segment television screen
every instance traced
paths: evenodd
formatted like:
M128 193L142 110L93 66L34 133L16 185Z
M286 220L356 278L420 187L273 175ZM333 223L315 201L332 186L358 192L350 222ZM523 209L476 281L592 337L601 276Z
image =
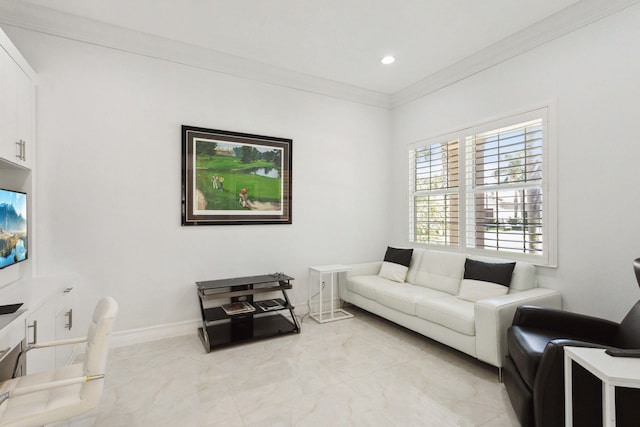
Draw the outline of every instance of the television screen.
M2 189L0 189L0 269L4 268L27 259L28 255L27 242L27 196L25 193Z

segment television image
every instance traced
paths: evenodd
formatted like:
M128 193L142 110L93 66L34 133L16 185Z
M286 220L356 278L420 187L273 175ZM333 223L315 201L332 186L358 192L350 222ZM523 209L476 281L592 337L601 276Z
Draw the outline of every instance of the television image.
M0 269L7 267L25 260L28 258L27 209L27 197L26 193L3 189L0 189Z

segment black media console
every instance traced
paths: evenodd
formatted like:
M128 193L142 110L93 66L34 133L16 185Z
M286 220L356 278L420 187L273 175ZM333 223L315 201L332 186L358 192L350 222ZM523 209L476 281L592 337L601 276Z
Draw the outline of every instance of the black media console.
M292 288L290 280L295 280L283 273L196 282L203 322L202 327L198 328L198 333L206 351L209 352L217 348L233 344L287 334L300 332L300 325L285 291ZM269 299L262 301L254 300L254 296L278 291L282 293L283 298ZM205 301L228 299L230 303L217 306L209 306ZM237 306L244 306L249 312L245 311L232 314L234 310L243 311ZM282 314L288 312L288 318Z

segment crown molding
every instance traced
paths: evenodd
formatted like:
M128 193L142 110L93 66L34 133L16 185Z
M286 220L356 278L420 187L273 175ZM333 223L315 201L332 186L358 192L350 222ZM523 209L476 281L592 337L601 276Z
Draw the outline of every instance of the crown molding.
M117 50L242 78L354 102L386 109L390 108L390 95L306 74L181 42L57 11L52 9L15 0L0 0L0 23L6 25Z
M36 74L30 65L13 44L6 34L0 30L0 45L9 55L29 78L32 81L36 81Z
M640 0L582 0L562 10L431 75L391 95L266 64L240 57L104 23L16 0L0 0L0 24L11 26L86 43L247 79L381 108L389 109L398 107L453 84L514 57L572 32L640 2Z
M582 0L542 20L451 65L397 92L391 96L391 107L395 108L410 102L453 84L514 57L586 26L640 2L640 0Z

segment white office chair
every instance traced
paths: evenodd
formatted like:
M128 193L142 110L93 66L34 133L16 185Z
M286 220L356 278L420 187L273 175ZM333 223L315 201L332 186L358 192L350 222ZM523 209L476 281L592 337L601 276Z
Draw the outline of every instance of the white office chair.
M110 296L101 299L95 308L86 338L73 339L35 345L32 349L87 342L84 362L51 371L40 372L8 380L0 384L0 426L38 426L74 417L97 407L103 390L105 370L108 352L108 343L118 308L117 302Z

